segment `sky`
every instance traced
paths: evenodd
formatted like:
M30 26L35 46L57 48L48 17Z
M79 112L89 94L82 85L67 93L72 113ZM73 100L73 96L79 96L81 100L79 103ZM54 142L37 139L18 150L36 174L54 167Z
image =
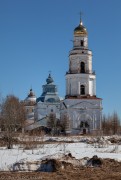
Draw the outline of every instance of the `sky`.
M116 111L121 118L121 42L121 0L43 0L0 0L0 92L3 98L4 97L9 94L13 94L22 100L25 99L31 87L38 98L42 92L42 85L46 83L46 79L48 76L49 71L51 71L52 76L58 88L59 96L64 97L66 88L65 83L65 75L68 70L68 58L69 52L72 48L73 32L74 28L78 26L80 18L80 12L83 12L82 20L88 31L89 49L91 49L93 54L93 70L96 70L97 84L96 90L97 92L97 97L103 98L103 114L110 114Z

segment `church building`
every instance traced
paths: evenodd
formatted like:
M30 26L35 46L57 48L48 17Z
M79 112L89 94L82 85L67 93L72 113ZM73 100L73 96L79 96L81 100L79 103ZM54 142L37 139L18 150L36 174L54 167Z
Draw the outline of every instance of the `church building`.
M47 122L49 114L54 113L56 118L61 122L65 121L66 131L67 133L76 134L81 133L85 134L90 133L101 130L102 108L102 99L96 96L96 76L95 72L92 67L92 51L88 47L88 33L86 29L81 20L79 24L74 30L73 47L71 51L70 49L69 56L69 67L66 73L66 94L64 100L60 100L59 95L58 97L57 87L54 83L53 79L50 73L46 80L46 84L42 86L43 90L41 96L36 99L36 103L32 100L32 106L34 104L34 123L25 129L30 130L42 126L47 126ZM29 95L27 99L34 98L35 101L35 97L31 90ZM27 104L26 109L29 108ZM27 100L26 98L26 102L28 102Z
M54 81L52 77L51 78L51 74L49 74L48 78L46 79L46 83L47 84L43 85L43 91L40 97L38 97L36 101L35 112L35 120L37 120L37 121L47 117L52 113L54 113L57 119L60 119L60 99L58 95L57 88L57 87L54 83Z
M79 132L84 134L88 133L92 133L93 131L100 130L101 128L102 105L102 99L97 97L96 94L96 75L94 70L93 72L92 63L92 52L88 47L88 33L81 20L80 23L74 30L73 48L72 49L69 53L69 69L67 73L66 74L66 94L65 98L61 104L61 119L63 119L63 116L66 114L68 121L69 119L70 124L68 128L67 129L68 132L73 133L79 133Z
M40 97L36 98L36 102L35 104L33 92L32 93L30 89L30 92L28 96L25 100L27 112L27 117L29 117L29 120L27 120L28 125L27 125L25 129L28 130L36 129L37 128L42 127L40 126L46 127L48 126L49 116L53 114L56 120L60 120L60 99L58 95L57 87L54 83L54 81L51 75L52 74L49 74L47 79L46 80L46 84L42 86L43 91ZM32 108L33 106L29 106L32 105L34 101L34 110L34 114L32 114ZM34 121L32 123L31 119L33 119L34 117ZM30 93L31 95L31 99L30 98ZM29 102L31 101L31 103Z

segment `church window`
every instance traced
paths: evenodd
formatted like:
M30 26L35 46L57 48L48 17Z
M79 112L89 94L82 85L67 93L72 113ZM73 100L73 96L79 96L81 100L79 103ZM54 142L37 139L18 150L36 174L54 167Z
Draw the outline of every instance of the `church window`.
M83 62L81 62L80 67L80 71L81 73L85 73L85 63Z
M81 40L81 46L84 46L84 42L85 41Z
M83 85L81 85L80 89L80 93L81 95L85 95L85 86Z

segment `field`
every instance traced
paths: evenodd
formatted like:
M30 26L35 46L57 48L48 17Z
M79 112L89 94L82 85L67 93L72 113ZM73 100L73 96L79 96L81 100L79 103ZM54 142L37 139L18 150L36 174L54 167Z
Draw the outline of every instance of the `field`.
M20 143L14 145L12 149L7 149L4 145L0 149L0 179L6 179L11 180L15 179L19 180L24 179L45 179L49 180L54 179L75 179L96 180L113 179L118 180L116 179L121 179L121 146L120 144L121 140L120 136L95 137L89 136L81 136L59 137L50 137L46 136L42 137L31 137L31 140L27 135L24 139L19 138ZM96 161L94 160L96 156Z

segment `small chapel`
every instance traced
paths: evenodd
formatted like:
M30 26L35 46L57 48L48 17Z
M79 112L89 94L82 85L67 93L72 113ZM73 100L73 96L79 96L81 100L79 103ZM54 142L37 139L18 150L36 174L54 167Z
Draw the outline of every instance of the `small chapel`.
M66 91L65 98L62 100L60 99L58 93L57 88L52 77L50 73L46 80L46 84L42 86L43 91L40 97L36 98L31 88L29 95L25 100L26 108L28 114L27 119L28 123L30 121L34 121L27 126L26 125L26 130L30 130L42 126L47 126L47 120L50 113L54 113L57 119L61 122L66 118L67 123L66 128L66 133L73 134L80 134L78 133L86 134L101 130L102 108L102 99L96 96L96 74L93 70L92 63L92 51L88 47L88 33L86 28L83 23L81 19L79 25L74 29L73 36L73 46L69 53L69 66L65 76L66 80Z

